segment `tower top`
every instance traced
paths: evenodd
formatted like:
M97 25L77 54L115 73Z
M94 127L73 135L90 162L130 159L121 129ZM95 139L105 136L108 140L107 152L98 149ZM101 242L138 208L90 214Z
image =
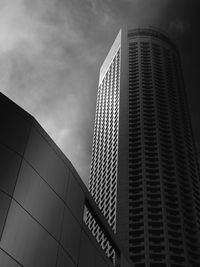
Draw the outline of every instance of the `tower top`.
M117 52L121 44L121 33L122 31L121 28L117 36L114 41L112 46L109 51L109 52L106 57L100 69L99 81L99 85L100 84L113 58Z
M176 46L175 44L170 38L169 34L165 31L156 27L150 26L148 27L140 27L133 29L129 29L127 30L128 34L128 38L132 38L138 36L148 36L162 40L167 43L171 45L176 51L178 51Z
M147 27L140 27L132 29L127 27L123 26L119 31L102 65L100 69L99 81L99 85L103 79L106 72L109 67L111 62L121 45L121 39L125 37L122 36L122 31L123 33L125 32L125 35L123 34L123 36L126 35L129 40L136 37L149 37L163 41L171 46L178 54L178 50L175 44L170 38L168 33L163 30L156 27L151 26Z

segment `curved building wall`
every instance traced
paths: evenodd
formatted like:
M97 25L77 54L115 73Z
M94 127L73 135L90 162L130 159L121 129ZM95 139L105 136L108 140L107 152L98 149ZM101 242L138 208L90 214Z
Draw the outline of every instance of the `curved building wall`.
M96 241L93 237L83 220L84 207L86 202L91 206L101 224L101 228L106 230L107 235L111 234L112 243L117 249L121 262L122 267L129 266L122 254L111 232L104 219L97 209L80 178L71 164L37 122L27 113L0 93L0 156L1 160L0 171L0 266L7 267L15 266L34 267L87 267L109 267L113 266Z
M129 87L129 121L128 125L129 135L129 218L130 222L129 249L130 255L134 262L143 262L148 261L152 264L162 266L169 264L177 266L196 266L200 265L199 205L199 196L200 191L197 162L184 89L179 56L177 50L171 41L161 33L143 29L136 31L128 31L128 59L129 69L128 73Z

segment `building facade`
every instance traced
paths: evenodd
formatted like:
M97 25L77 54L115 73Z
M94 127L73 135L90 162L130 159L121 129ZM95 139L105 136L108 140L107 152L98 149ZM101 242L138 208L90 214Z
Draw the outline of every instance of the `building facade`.
M199 172L196 153L181 68L179 54L176 47L166 34L152 28L129 30L124 29L120 31L111 48L100 70L93 142L89 189L97 204L112 228L117 234L127 253L137 267L168 267L174 266L179 267L200 266L200 195ZM108 254L109 246L88 215L87 224Z
M84 209L88 210L117 255L117 264L121 267L130 267L129 262L124 256L120 245L105 219L103 217L97 206L74 168L70 162L33 117L18 106L2 94L0 92L0 159L1 159L0 170L0 266L5 267L91 267L113 267L112 263L91 233L85 223L84 216Z

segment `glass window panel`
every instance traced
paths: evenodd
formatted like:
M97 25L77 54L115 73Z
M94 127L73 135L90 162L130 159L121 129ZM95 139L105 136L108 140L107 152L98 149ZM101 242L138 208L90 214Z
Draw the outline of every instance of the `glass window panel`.
M30 163L37 171L54 189L63 199L66 193L66 189L68 180L69 170L68 168L51 147L39 132L33 127L30 136L29 140L25 154L25 157Z
M5 267L19 267L23 265L19 264L1 249L0 250L0 266Z
M31 125L31 124L30 120L24 118L25 117L27 113L21 109L15 104L3 95L0 95L0 119L1 123L0 130L0 142L10 147L14 150L23 155L23 154L29 133ZM22 114L24 114L24 117L23 116Z
M61 243L63 246L71 256L76 263L78 260L78 255L80 242L80 238L81 230L80 226L76 220L67 207L66 206L65 211L64 220L62 234L61 239Z
M70 260L70 256L65 253L63 249L60 246L59 250L58 261L57 267L65 267L63 266L70 267L76 267L75 262L74 264L71 258Z
M94 267L95 265L95 249L94 245L87 236L84 231L82 231L81 240L80 254L79 261L79 267Z
M61 228L62 218L64 210L64 204L48 185L25 161L23 161L19 176L15 190L14 194L14 198L35 218L58 240L60 236Z
M7 195L4 193L0 191L0 237L1 237L3 229L4 229L5 222L7 217L7 215L9 208L11 200L11 198Z
M4 231L2 236L1 243L1 247L6 251L14 258L24 266L33 267L56 267L56 258L57 254L58 246L57 242L51 236L21 207L13 200L12 201L11 206L9 212Z
M69 206L73 213L80 222L82 222L84 206L84 194L80 186L77 181L72 172L70 172L70 179L68 188L67 193L67 205Z
M0 144L0 163L1 161L0 168L0 189L1 189L11 195L13 194L14 187L17 179L18 172L20 167L21 157L11 150Z

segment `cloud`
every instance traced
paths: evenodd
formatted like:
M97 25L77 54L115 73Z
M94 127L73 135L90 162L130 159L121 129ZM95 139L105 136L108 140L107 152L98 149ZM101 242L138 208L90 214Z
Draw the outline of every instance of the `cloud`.
M0 79L2 91L12 99L32 114L46 130L72 162L85 182L88 182L90 158L93 129L99 68L105 57L122 24L134 27L148 25L163 27L173 33L185 55L189 55L192 46L186 47L187 42L179 40L187 40L187 35L195 28L196 16L191 15L195 8L194 0L189 5L187 0L161 0L62 0L0 0L0 66L1 70ZM194 45L199 42L193 42Z
M35 20L34 24L31 17L27 14L24 6L22 0L18 0L14 1L1 1L0 18L0 53L4 53L12 50L21 43L24 43L24 49L26 45L29 45L33 51L39 49L40 45L36 31L37 31L37 24Z
M87 151L83 151L87 140L82 140L81 133L81 129L84 133L84 127L88 128L86 120L90 117L87 112L83 113L84 107L88 105L89 95L89 91L91 87L87 72L91 65L96 62L95 52L97 48L93 48L90 57L88 54L86 42L81 31L76 30L71 19L69 9L58 6L58 1L27 1L18 0L14 1L7 1L1 2L0 23L0 58L1 74L0 79L2 91L24 108L36 117L41 124L56 142L70 158L82 175L86 175L80 170L84 169L82 162L77 160L75 155L79 153L85 154L84 158L88 159Z

